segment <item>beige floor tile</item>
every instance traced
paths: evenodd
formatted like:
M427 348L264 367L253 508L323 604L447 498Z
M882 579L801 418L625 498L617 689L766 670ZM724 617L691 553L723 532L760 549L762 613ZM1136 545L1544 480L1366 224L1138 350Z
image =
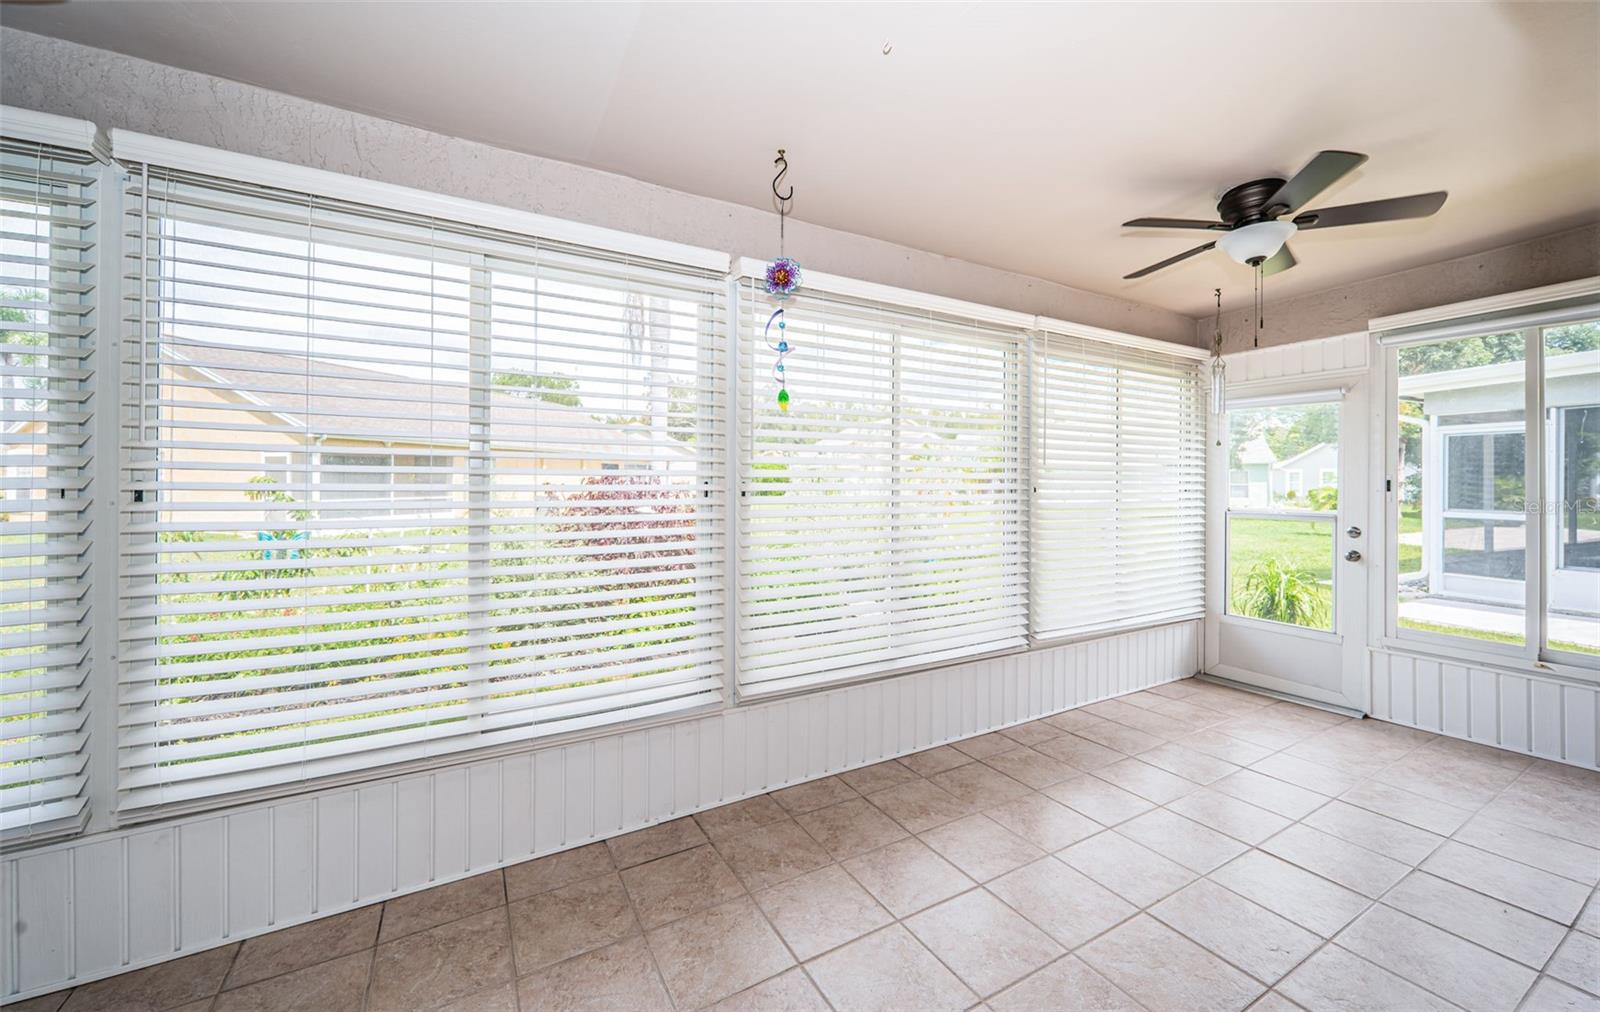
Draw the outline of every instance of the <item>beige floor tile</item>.
M1255 845L1288 826L1291 820L1228 795L1206 788L1192 793L1169 803L1166 808L1245 843Z
M1436 834L1447 836L1455 832L1472 815L1469 811L1382 782L1367 780L1340 796L1345 802L1417 827Z
M787 813L771 796L759 795L695 814L693 818L711 841L718 842L752 831L787 818Z
M1247 1012L1304 1012L1302 1007L1275 991L1269 991L1250 1006Z
M516 982L508 982L487 988L438 1007L437 1012L519 1012Z
M1324 943L1322 938L1208 880L1201 879L1151 907L1148 913L1270 986Z
M215 1012L363 1012L372 956L370 952L361 951L227 991L218 996L212 1008Z
M722 1001L712 1007L712 1012L832 1012L825 1000L802 968L796 967Z
M1251 768L1258 772L1329 797L1335 797L1359 783L1364 777L1335 769L1327 765L1280 752L1253 764Z
M1160 806L1194 791L1199 787L1195 783L1133 758L1129 758L1094 771L1094 776L1155 803Z
M1592 894L1584 910L1574 923L1573 927L1593 936L1600 937L1600 893Z
M1099 725L1082 729L1076 733L1083 738L1122 753L1126 756L1136 755L1154 748L1164 743L1164 739L1157 736L1114 721L1110 721Z
M1368 911L1337 936L1336 943L1449 1000L1470 1009L1513 1010L1536 978L1534 971L1401 912L1379 905Z
M1542 977L1530 991L1519 1012L1600 1012L1600 997L1584 993L1552 978Z
M368 1012L409 1012L437 1007L514 977L511 940L508 933L507 908L497 908L379 945L373 960L367 1002Z
M1161 855L1200 874L1208 873L1247 850L1245 844L1166 809L1158 809L1120 824L1114 831L1134 840Z
M744 886L720 853L712 846L704 846L623 870L621 878L645 928L653 928L689 914L736 898L745 892Z
M1569 933L1545 969L1549 975L1596 995L1600 995L1600 939L1576 931Z
M1148 906L1194 880L1197 874L1111 830L1063 849L1057 857L1138 907Z
M1168 742L1140 754L1139 758L1145 762L1199 784L1208 784L1236 772L1240 769L1238 765L1192 749L1179 742Z
M1034 746L1037 751L1085 772L1091 772L1122 760L1125 756L1116 750L1079 736L1073 732Z
M1058 859L1043 858L989 882L987 889L1067 948L1073 949L1137 912L1137 908Z
M998 823L1029 842L1046 851L1055 851L1101 831L1101 825L1042 794L1035 793L989 808L985 814Z
M1258 761L1273 753L1271 749L1248 742L1209 727L1177 740L1177 744L1231 763L1242 766Z
M1532 967L1542 967L1559 945L1567 932L1562 926L1516 907L1424 872L1413 872L1384 896L1383 903Z
M973 810L972 806L927 780L918 780L877 792L866 799L910 832L917 833L970 814Z
M1226 734L1275 751L1291 747L1317 732L1313 729L1286 727L1278 724L1263 722L1255 712L1237 716L1230 720L1214 726L1214 729Z
M505 904L507 900L502 872L497 870L400 897L385 903L382 910L382 929L377 940L387 941Z
M988 1003L996 1012L1039 1012L1043 1010L1070 1010L1074 1012L1143 1012L1142 1008L1130 997L1074 956L1067 956L1052 963L990 999Z
M1459 1012L1455 1006L1381 967L1336 946L1330 945L1320 950L1277 985L1277 989L1305 1008L1313 1010L1333 1009L1350 1012Z
M1043 720L1036 720L1030 722L1002 729L999 733L1025 746L1030 746L1061 736L1064 732L1059 728Z
M578 1012L582 1010L611 1010L615 1012L669 1012L673 1007L657 972L653 958L643 938L636 936L547 967L521 978L517 984L521 1012Z
M1192 677L1160 684L1151 687L1148 692L1174 699L1185 699L1193 696L1197 693L1196 682Z
M769 887L830 864L833 860L825 849L794 820L784 820L735 837L717 845L726 860L748 889L755 890Z
M1259 983L1146 914L1140 915L1082 947L1077 954L1085 963L1149 1009L1233 1012L1244 1009L1265 990Z
M865 795L916 779L918 775L898 760L890 760L840 774L840 779L860 794Z
M1032 789L1039 789L1079 775L1080 770L1031 748L1023 747L988 757L983 760L985 764Z
M1466 823L1452 838L1456 841L1594 886L1600 879L1600 849L1557 837L1479 814Z
M1377 898L1411 871L1409 866L1300 823L1285 830L1260 845L1260 849L1313 872L1371 898Z
M1105 718L1092 714L1080 707L1043 718L1044 722L1067 732L1072 732L1080 728L1092 726L1104 722Z
M505 869L506 894L509 900L516 900L578 881L608 873L615 869L610 850L604 842L598 842L510 866Z
M836 860L842 860L886 845L908 835L904 829L865 799L858 798L843 803L800 815L795 821Z
M617 868L627 868L704 844L709 841L692 817L684 817L606 840Z
M853 1012L960 1012L972 1006L978 997L932 954L904 927L896 923L807 963L806 968L827 999L837 1009Z
M215 995L219 991L239 946L227 945L78 987L71 992L62 1008L66 1012L156 1012Z
M1225 715L1206 707L1191 703L1185 700L1168 700L1150 707L1153 711L1176 720L1195 731L1204 730L1230 719Z
M377 943L379 922L384 913L382 905L372 905L248 939L243 942L222 987L231 989L370 948Z
M1541 832L1586 845L1600 839L1600 790L1538 775L1531 768L1483 809L1483 814Z
M509 906L511 933L518 973L523 974L610 944L640 931L628 893L618 875L612 874L572 884L513 903Z
M983 882L1042 857L1043 851L982 814L977 814L937 827L918 835L926 844L974 880Z
M973 757L948 745L943 745L901 757L900 762L919 776L926 777L975 761Z
M1459 755L1432 749L1420 749L1412 752L1374 774L1374 779L1473 811L1490 801L1520 775L1518 770L1469 759Z
M1422 870L1500 899L1565 925L1571 925L1587 900L1589 891L1587 887L1536 868L1449 840L1421 865Z
M1327 802L1328 797L1251 770L1246 769L1212 783L1211 788L1227 795L1293 820L1302 818Z
M7 1012L58 1012L69 998L71 990L67 989L25 1000L10 1003L5 1006ZM191 1004L201 1006L196 1012L208 1012L212 1000L207 998Z
M1370 903L1365 897L1273 856L1257 851L1251 851L1210 874L1209 878L1299 925L1325 937L1330 937L1361 913Z
M773 792L770 797L793 816L848 801L859 797L858 793L837 776L829 776Z
M1152 802L1092 776L1085 775L1044 789L1041 793L1104 825L1111 826L1155 808Z
M798 959L806 960L886 925L893 920L890 914L840 866L833 865L753 894L755 900Z
M1062 955L1065 950L1026 919L985 891L975 890L953 898L907 919L905 924L929 950L956 973L975 993L990 995L1018 981Z
M1413 867L1419 864L1443 842L1444 837L1336 799L1302 820L1306 825Z
M985 807L1028 794L1030 790L1027 786L989 766L979 762L966 765L929 777L930 782L975 809Z
M697 1008L733 995L779 973L793 964L793 958L752 901L746 897L690 916L648 932L646 936L669 993L678 1008Z
M1016 747L1014 741L1000 732L992 732L950 743L954 748L975 759L982 759Z
M975 883L958 869L916 838L909 838L844 862L842 866L896 917L904 917L973 887Z

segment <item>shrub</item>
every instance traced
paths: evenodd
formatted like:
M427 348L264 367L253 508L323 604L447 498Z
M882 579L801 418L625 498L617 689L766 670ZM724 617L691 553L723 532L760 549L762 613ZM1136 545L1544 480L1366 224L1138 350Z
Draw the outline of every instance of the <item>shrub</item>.
M1240 587L1235 594L1235 608L1244 615L1303 626L1322 626L1326 624L1328 607L1322 587L1310 573L1292 569L1275 559L1266 559L1247 570Z

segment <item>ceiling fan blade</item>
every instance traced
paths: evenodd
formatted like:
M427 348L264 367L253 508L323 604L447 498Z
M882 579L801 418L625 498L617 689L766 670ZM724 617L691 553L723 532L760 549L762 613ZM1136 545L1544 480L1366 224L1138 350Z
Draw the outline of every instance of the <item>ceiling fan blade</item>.
M1365 162L1369 156L1353 152L1326 150L1318 154L1292 178L1282 185L1279 189L1263 206L1263 212L1273 216L1286 213L1294 213L1332 184Z
M1221 222L1212 222L1188 219L1165 218L1159 217L1146 217L1131 220L1123 223L1123 227L1132 227L1211 230L1227 231L1228 226Z
M1125 276L1123 280L1132 280L1141 278L1159 270L1211 249L1215 247L1215 242L1209 242L1171 257Z
M1447 198L1447 191L1435 192L1326 208L1304 213L1293 220L1300 229L1322 228L1429 217L1438 211Z
M1262 264L1262 272L1264 276L1272 275L1289 269L1295 266L1298 262L1286 244L1277 253Z

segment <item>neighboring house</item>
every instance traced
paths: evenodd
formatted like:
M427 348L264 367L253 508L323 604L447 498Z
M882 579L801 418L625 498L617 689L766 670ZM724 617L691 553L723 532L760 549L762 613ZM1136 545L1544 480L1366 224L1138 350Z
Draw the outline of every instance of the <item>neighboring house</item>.
M1239 452L1240 466L1231 470L1229 500L1235 507L1264 509L1287 504L1305 505L1307 492L1312 488L1337 487L1337 446L1322 442L1279 462L1264 437L1259 436L1241 445Z
M1600 385L1593 379L1600 368L1600 350L1548 356L1545 362L1545 418L1542 432L1552 486L1541 494L1525 494L1524 367L1522 361L1472 367L1399 379L1399 395L1421 404L1423 565L1420 576L1429 595L1523 605L1525 569L1530 560L1526 538L1526 510L1530 504L1547 503L1547 554L1553 565L1547 593L1551 610L1600 614L1600 526L1595 513L1600 494Z

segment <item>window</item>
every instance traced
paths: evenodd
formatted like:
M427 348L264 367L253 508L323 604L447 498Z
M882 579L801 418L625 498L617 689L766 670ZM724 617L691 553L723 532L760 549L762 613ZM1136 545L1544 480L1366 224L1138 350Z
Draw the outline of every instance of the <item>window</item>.
M1319 479L1318 483L1319 487L1330 488L1337 489L1337 470L1332 468L1324 468L1319 471Z
M1020 418L1026 369L1023 335L970 321L808 290L785 309L783 336L795 349L786 362L789 411L780 411L767 324L772 308L749 282L742 295L740 518L738 653L741 690L748 694L777 691L1016 647L1026 643L1025 519Z
M1254 476L1244 488L1232 488L1225 523L1227 579L1226 614L1331 632L1334 628L1335 533L1338 503L1335 481L1329 480L1306 492L1303 487L1303 468L1310 459L1338 460L1340 406L1337 402L1294 403L1290 398L1263 398L1258 407L1247 400L1235 400L1227 417L1229 466ZM1322 474L1337 476L1337 463Z
M1474 334L1467 325L1431 325L1384 333L1395 400L1391 483L1397 486L1393 536L1397 544L1393 628L1399 638L1441 641L1572 665L1573 671L1592 670L1600 646L1600 522L1595 519L1600 486L1600 327L1592 304L1579 301L1509 311ZM1528 577L1542 566L1543 589Z
M1033 404L1032 619L1036 637L1070 636L1199 616L1204 608L1205 398L1196 361L1150 350L1048 333L1036 340Z
M124 486L119 809L131 812L712 704L722 699L725 482L721 275L171 170L132 164L127 207Z
M99 238L94 216L100 166L94 153L6 136L0 146L0 354L0 652L0 692L4 698L4 730L0 732L0 840L76 830L84 815L94 617L91 612L93 481L93 376L98 367L96 301ZM79 123L87 146L94 130Z

